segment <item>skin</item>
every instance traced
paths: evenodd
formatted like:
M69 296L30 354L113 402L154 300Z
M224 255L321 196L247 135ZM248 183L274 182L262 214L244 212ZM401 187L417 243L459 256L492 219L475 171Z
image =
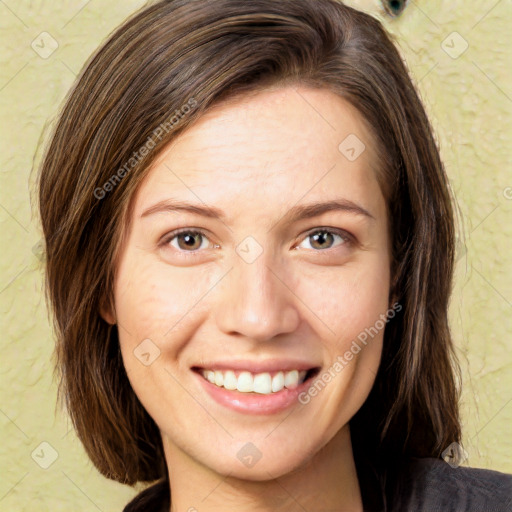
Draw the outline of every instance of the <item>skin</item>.
M217 105L179 136L162 152L136 193L128 235L120 253L114 291L115 311L102 311L105 320L118 324L123 362L135 393L160 428L170 475L172 511L227 512L329 510L362 511L362 500L351 448L349 421L368 397L381 358L383 329L307 404L296 403L284 411L269 415L249 415L227 409L210 398L190 368L206 360L232 359L261 360L290 357L311 362L325 372L348 350L353 340L389 309L390 247L385 201L377 180L378 164L374 140L358 110L327 89L281 86ZM296 222L284 216L294 206L330 200L347 199L367 210L373 218L347 211L332 211ZM224 221L187 212L162 211L141 217L144 210L169 198L217 207L225 213ZM337 148L349 134L356 134L367 148L352 162ZM133 352L146 338L161 352L152 364L144 365ZM262 253L250 264L235 249L248 236L260 245ZM246 467L236 455L249 441L256 446L262 457L253 467ZM171 233L178 228L201 229L205 234L188 243ZM316 242L313 236L318 228L331 228L331 234Z

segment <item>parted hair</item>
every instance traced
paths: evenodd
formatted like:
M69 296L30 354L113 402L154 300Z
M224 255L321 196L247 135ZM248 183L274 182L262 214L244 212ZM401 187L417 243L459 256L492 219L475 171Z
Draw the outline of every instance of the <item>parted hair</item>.
M438 457L451 442L460 442L458 368L448 324L448 309L454 262L454 214L453 201L436 139L423 105L394 40L377 18L333 0L171 0L148 4L117 28L88 60L62 105L46 144L38 176L38 201L45 243L45 290L55 329L55 373L59 380L59 400L65 406L86 452L99 471L108 478L131 485L166 477L167 470L159 429L131 388L122 360L117 328L99 316L102 304L114 308L113 291L119 248L127 231L133 195L156 157L170 142L212 106L241 95L290 84L329 89L357 108L374 136L379 157L378 180L387 204L392 250L390 297L402 306L401 311L386 325L381 363L370 395L350 423L355 457L367 460L381 477L404 457Z

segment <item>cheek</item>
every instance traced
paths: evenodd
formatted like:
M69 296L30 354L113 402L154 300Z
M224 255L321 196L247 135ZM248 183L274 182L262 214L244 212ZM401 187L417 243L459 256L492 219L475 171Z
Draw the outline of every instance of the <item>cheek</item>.
M312 401L314 410L323 415L326 423L334 431L349 420L361 406L372 388L381 358L383 337L386 324L385 320L388 309L389 277L389 260L381 255L368 253L359 261L335 268L328 268L321 272L313 271L301 276L299 289L306 303L316 305L314 313L320 320L316 319L315 323L318 327L318 332L325 333L322 337L323 348L327 364L308 393L303 398L305 403ZM329 401L317 400L316 396L323 394L325 388Z
M165 389L174 402L180 399L167 368L169 360L176 360L182 347L182 339L188 324L186 320L195 315L193 305L198 300L190 286L190 276L186 276L179 269L172 271L162 272L162 264L136 251L127 251L119 268L115 290L115 299L117 323L121 352L125 369L132 388L144 407L153 418L158 417L161 405L161 396L154 391Z
M388 260L377 255L368 255L363 261L355 262L339 267L333 267L320 271L314 268L309 271L303 272L297 282L296 294L303 299L316 319L314 323L319 325L320 332L325 333L325 339L330 340L331 350L340 351L348 343L366 329L372 327L379 319L381 314L385 314L388 308L389 280L389 269Z
M171 334L183 328L181 321L195 315L194 307L200 299L202 286L198 286L202 279L197 267L190 268L172 269L168 266L164 268L162 262L152 261L148 258L139 257L135 255L128 255L120 267L115 294L116 312L120 329L121 342L125 344L139 343L142 339L150 338L159 344Z
M148 257L143 251L127 251L119 268L115 291L116 314L120 345L124 366L133 389L148 411L152 411L158 400L154 389L169 388L170 377L167 367L177 365L174 370L183 371L187 369L182 360L181 356L205 312L206 301L200 300L215 283L213 272L206 272L198 266L187 268L174 268Z
M377 255L367 255L365 261L310 275L303 276L301 280L302 293L310 299L310 303L319 305L315 312L322 322L315 321L322 333L326 333L322 340L326 354L326 365L313 382L311 387L301 396L301 402L311 408L331 435L348 422L365 401L372 388L380 362L386 315L388 308L389 274L388 260Z

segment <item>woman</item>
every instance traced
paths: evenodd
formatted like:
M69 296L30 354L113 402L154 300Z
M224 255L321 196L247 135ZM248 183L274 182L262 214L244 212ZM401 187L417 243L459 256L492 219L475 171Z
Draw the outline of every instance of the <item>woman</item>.
M151 4L122 25L87 63L63 109L44 158L40 176L40 208L47 250L47 289L55 317L60 389L79 436L95 466L107 477L128 484L158 481L128 504L124 511L423 510L511 510L512 477L499 472L459 467L463 459L453 348L446 318L454 260L453 213L445 174L426 114L397 51L378 20L333 0L235 1L176 0Z

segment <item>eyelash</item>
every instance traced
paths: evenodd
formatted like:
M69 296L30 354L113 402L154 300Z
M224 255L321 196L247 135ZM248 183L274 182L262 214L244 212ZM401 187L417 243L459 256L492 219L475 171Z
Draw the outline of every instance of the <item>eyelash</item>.
M317 233L326 233L338 236L343 239L343 242L337 246L322 250L310 249L317 253L328 252L344 245L351 245L355 243L353 235L343 230L326 227L319 227L307 232L301 240L301 243L309 237ZM208 240L208 236L202 230L190 228L181 228L170 233L164 236L160 244L161 247L165 247L169 245L171 241L181 234L200 235ZM201 252L200 250L186 251L174 248L178 253L187 257L195 257L196 253Z

